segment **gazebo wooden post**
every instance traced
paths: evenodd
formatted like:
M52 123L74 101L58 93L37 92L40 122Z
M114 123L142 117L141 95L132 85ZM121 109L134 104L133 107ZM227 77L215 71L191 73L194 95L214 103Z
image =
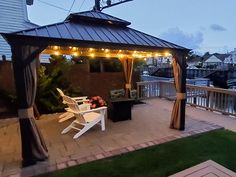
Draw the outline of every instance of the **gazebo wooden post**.
M173 64L174 82L176 90L176 100L175 100L172 112L171 119L170 128L181 130L184 130L185 128L185 116L186 96L186 57L185 59L186 53L182 52L177 52L173 54Z

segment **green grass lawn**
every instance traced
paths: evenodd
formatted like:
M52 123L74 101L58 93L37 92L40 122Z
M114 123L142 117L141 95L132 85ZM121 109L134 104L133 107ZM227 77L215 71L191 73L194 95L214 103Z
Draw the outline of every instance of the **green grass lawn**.
M211 159L231 170L236 171L236 133L224 130L215 131L196 136L186 138L159 145L129 153L111 158L100 160L77 166L54 172L49 174L41 175L41 177L53 176L64 177L72 177L76 176L87 177L148 177L165 177L207 160Z

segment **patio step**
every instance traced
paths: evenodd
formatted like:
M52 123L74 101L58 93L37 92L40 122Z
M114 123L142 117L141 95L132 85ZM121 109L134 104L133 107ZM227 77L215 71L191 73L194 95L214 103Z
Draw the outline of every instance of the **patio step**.
M183 171L182 171L168 177L236 177L236 173L215 162L211 160L207 160L209 161L206 161L193 167L187 169Z

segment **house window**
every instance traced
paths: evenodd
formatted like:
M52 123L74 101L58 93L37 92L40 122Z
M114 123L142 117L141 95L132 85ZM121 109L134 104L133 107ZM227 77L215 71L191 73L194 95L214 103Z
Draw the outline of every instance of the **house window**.
M101 72L102 68L101 67L100 59L90 59L89 62L90 72Z
M103 60L103 64L104 72L121 72L122 70L122 65L120 61L118 59L114 58L112 59L105 59Z
M89 60L90 72L121 72L122 70L122 65L120 61L116 58L109 58L111 59L103 58L98 58L94 59L91 59Z

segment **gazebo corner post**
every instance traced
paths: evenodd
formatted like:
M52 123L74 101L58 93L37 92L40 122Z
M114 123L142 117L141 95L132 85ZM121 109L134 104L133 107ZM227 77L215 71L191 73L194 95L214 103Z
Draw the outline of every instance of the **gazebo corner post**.
M19 121L20 127L21 138L22 156L22 166L24 167L29 166L34 164L38 161L45 161L48 157L48 151L42 135L37 126L35 122L34 116L33 105L35 100L37 85L37 60L39 55L47 46L36 46L28 45L23 43L13 42L11 44L11 40L7 40L11 46L13 67L15 84L17 100L18 114Z
M173 62L172 60L174 79L174 83L176 91L176 100L175 100L171 116L170 128L174 129L183 130L185 129L185 121L186 93L186 73L187 75L186 69L187 65L186 64L186 52L177 52L173 54Z

